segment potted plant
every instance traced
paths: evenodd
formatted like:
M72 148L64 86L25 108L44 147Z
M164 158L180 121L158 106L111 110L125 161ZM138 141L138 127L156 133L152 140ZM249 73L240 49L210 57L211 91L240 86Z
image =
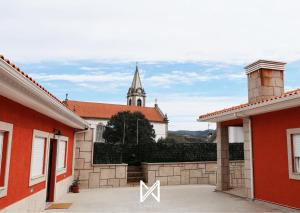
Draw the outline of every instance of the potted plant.
M74 181L73 179L73 182L71 186L71 192L75 193L79 193L79 179L75 179Z

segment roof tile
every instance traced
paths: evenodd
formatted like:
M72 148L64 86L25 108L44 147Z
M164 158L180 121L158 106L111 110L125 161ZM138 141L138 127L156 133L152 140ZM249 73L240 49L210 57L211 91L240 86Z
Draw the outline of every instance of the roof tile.
M84 118L90 118L109 119L114 115L118 113L118 112L125 111L135 112L137 111L143 113L148 120L154 122L165 122L164 117L160 113L155 107L145 107L131 106L125 105L109 104L105 103L85 102L69 100L64 102L65 104L69 109L74 110L75 108L75 113L80 116Z
M221 113L229 112L240 109L250 106L258 105L259 104L269 102L276 99L281 99L290 96L295 95L300 93L300 89L296 89L296 90L289 91L284 93L284 94L280 96L274 97L260 101L259 101L252 103L246 103L239 105L231 107L216 111L199 116L200 119L208 118L212 116L219 115L223 114Z

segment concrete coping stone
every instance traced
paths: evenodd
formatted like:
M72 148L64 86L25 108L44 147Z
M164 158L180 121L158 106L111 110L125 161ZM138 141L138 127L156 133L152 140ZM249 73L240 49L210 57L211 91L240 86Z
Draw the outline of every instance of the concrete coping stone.
M128 164L124 163L120 163L122 164L93 164L91 165L95 167L108 166L128 166Z
M166 162L152 163L142 162L142 164L149 165L154 165L169 164L171 165L176 164L192 164L207 163L215 163L218 161L198 161L194 162Z
M153 163L143 162L140 164L149 165L155 165L168 164L172 165L175 164L199 164L203 163L201 164L208 163L217 163L217 161L197 161L193 162L163 162ZM241 163L245 161L243 160L234 160L229 162L234 162L239 163L239 162Z

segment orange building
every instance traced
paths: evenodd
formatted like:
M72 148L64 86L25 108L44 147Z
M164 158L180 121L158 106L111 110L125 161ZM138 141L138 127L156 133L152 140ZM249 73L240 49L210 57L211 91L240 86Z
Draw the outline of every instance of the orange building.
M248 103L199 116L199 121L212 122L217 122L217 127L218 169L217 190L224 191L231 191L229 178L230 174L228 148L228 128L235 126L243 127L244 145L244 176L245 186L239 193L248 198L294 208L300 209L300 198L299 194L300 190L300 89L287 92L284 91L284 70L285 63L281 62L260 60L245 67L248 81Z
M1 162L0 173L0 208L12 211L37 211L44 210L48 202L57 201L61 196L67 192L73 180L73 155L75 133L88 128L88 124L81 118L70 110L59 100L8 60L1 56L0 59L0 158Z

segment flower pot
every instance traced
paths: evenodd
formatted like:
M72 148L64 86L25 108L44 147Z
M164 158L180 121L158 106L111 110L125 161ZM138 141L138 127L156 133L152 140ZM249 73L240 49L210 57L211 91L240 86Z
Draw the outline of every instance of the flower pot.
M79 186L72 186L72 192L75 193L79 193Z

